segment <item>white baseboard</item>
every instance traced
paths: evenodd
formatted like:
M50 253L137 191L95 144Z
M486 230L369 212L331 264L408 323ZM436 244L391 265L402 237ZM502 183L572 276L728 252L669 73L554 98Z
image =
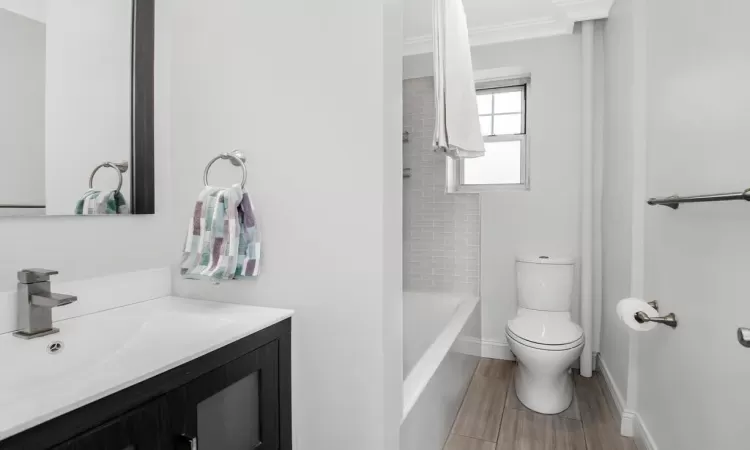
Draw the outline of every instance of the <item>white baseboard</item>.
M464 353L485 358L503 360L515 361L516 359L511 351L507 342L500 341L489 339L481 339L473 337L461 337L457 342L455 348ZM579 368L579 362L575 361L571 367ZM481 349L478 353L476 349Z
M635 433L635 429L637 418L636 413L632 411L628 410L624 410L621 415L621 424L620 431L621 435L629 437L634 437Z
M514 361L515 359L507 343L493 340L480 339L475 337L463 337L458 340L463 342L459 343L457 342L459 348L464 349L463 353L465 353L485 358Z
M451 349L452 351L473 356L481 357L481 340L477 338L465 336L460 336L453 345Z
M626 402L624 397L619 389L615 384L605 361L604 361L599 354L597 366L608 388L611 397L614 401L616 412L620 415L614 419L619 420L621 425L620 429L621 435L632 437L634 434L634 413L625 409Z
M633 413L634 419L634 440L639 450L659 450L652 436L646 427L641 417L637 413Z
M512 353L507 342L503 342L492 340L483 339L481 342L481 349L482 357L486 358L515 361L515 357Z
M639 450L658 450L654 440L647 428L640 415L636 412L627 409L625 400L622 394L615 384L607 367L606 363L599 354L598 362L598 366L601 373L615 404L617 411L620 415L619 419L621 423L621 427L620 431L623 436L633 437L636 444Z

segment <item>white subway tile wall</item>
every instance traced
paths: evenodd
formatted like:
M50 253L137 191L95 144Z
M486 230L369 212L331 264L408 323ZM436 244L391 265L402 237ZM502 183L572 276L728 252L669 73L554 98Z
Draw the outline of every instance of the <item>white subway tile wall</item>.
M404 178L404 290L411 291L468 293L479 296L480 285L480 197L475 194L445 194L445 157L432 151L435 116L433 77L404 80L404 131L409 133L409 141L404 143L404 168L411 168L411 178Z

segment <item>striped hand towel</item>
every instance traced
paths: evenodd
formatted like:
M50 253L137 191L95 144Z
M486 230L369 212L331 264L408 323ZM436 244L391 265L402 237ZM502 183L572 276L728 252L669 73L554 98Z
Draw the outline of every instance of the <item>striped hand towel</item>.
M106 191L88 190L76 204L75 211L75 215L120 215L129 213L129 209L125 199L121 192L116 190L112 191Z
M237 184L231 188L206 187L200 194L195 206L193 216L189 223L180 273L186 278L193 279L207 278L217 283L221 280L234 279L245 276L255 276L259 275L260 238L251 201L247 192Z

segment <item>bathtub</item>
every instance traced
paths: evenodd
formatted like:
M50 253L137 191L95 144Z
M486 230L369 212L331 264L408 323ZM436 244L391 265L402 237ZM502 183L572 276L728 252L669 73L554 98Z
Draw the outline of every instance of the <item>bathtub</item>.
M403 298L403 334L404 376L403 395L404 401L401 427L400 450L442 450L478 362L480 351L479 337L481 329L481 318L478 298L459 295L405 292Z

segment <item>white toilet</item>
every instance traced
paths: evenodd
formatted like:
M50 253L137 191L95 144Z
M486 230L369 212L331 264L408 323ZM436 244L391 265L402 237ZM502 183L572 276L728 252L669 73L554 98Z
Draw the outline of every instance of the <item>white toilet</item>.
M581 354L585 340L582 328L571 320L571 304L576 266L572 259L537 256L516 258L518 310L516 317L507 323L506 335L511 350L518 360L518 369L515 379L515 387L518 398L528 409L545 414L557 414L568 408L573 399L573 386L569 371L570 366Z

